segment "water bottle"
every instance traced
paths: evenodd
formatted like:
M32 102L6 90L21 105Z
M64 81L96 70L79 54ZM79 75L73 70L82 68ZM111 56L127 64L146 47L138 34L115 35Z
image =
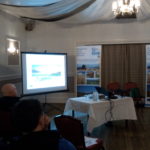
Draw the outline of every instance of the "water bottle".
M98 92L94 91L93 94L93 100L96 101L100 98L99 97Z

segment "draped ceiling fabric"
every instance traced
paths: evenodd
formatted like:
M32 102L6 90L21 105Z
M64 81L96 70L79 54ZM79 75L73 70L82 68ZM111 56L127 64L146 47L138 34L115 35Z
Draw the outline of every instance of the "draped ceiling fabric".
M55 3L63 0L0 0L0 3L3 4L7 5L22 6L43 6Z
M97 0L92 4L91 4L88 8L77 14L73 16L62 21L62 22L66 23L65 22L72 24L75 24L76 22L85 24L86 23L92 23L96 22L101 23L118 22L116 23L123 22L140 21L142 22L147 20L150 19L150 0L141 0L141 6L137 15L137 18L135 19L130 19L132 18L126 19L115 19L115 17L112 11L112 2L115 0Z
M23 0L22 1L20 0L0 0L0 10L1 10L7 13L20 17L31 18L31 19L47 21L54 21L68 17L84 9L94 2L96 0L45 0L47 1L43 0L43 4L42 5L42 1L38 0L39 1L27 0L29 1Z
M115 0L0 0L0 10L16 16L19 17L24 17L33 19L37 20L48 21L58 21L58 23L66 24L71 25L77 25L89 23L109 23L114 22L118 23L123 22L131 22L138 21L142 22L147 20L150 19L150 0L141 0L141 6L137 15L137 19L115 19L115 16L113 15L112 8L112 2Z

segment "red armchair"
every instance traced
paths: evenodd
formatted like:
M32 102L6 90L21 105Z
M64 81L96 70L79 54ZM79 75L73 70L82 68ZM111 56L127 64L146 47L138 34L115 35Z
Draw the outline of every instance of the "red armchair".
M104 150L103 141L101 139L95 138L91 138L91 137L89 138L84 136L83 127L83 126L80 120L74 118L70 116L64 115L59 115L54 118L56 126L61 135L66 139L73 143L77 149L78 150ZM88 141L91 140L95 140L95 143L90 145L87 145L87 139Z
M125 95L128 96L132 97L134 101L136 106L143 106L144 104L144 98L145 97L141 96L140 91L136 83L134 82L128 82L126 83L125 83L124 87L125 91Z

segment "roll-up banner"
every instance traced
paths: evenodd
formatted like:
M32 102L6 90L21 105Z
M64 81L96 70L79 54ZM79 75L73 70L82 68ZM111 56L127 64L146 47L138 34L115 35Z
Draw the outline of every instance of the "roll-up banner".
M77 47L76 63L77 71L77 96L79 96L92 93L94 90L95 92L95 86L101 86L101 45L96 45L92 46L92 45L90 46L81 46Z
M150 106L150 45L146 45L146 95L145 104L148 106Z

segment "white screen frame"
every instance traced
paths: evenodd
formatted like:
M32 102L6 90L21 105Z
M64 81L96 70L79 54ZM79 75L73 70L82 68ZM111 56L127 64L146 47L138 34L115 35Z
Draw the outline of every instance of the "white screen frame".
M21 56L22 82L22 95L33 95L38 94L36 95L47 93L57 92L66 91L68 90L67 77L67 54L65 53L47 53L27 52L21 52ZM36 72L33 73L34 68L37 72L38 69L42 70L42 75L38 75L40 74ZM46 79L49 78L49 74L56 74L55 75L51 77L55 79ZM52 73L51 70L55 71ZM43 75L44 73L44 77L42 77ZM57 81L56 83L53 81ZM53 61L48 61L51 60ZM59 76L61 77L56 77ZM41 81L44 80L46 81ZM51 84L50 86L48 85Z

